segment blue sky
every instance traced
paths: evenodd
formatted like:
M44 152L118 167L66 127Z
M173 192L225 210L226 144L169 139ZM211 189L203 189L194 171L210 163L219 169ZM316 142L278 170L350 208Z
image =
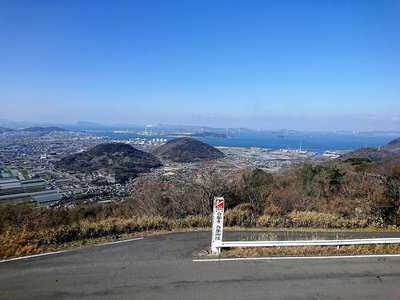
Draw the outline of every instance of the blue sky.
M149 1L36 1L0 0L0 119L58 122L72 122L83 120L111 123L165 123L274 129L283 128L318 130L342 129L361 130L400 130L400 1L346 1L342 0L299 1Z

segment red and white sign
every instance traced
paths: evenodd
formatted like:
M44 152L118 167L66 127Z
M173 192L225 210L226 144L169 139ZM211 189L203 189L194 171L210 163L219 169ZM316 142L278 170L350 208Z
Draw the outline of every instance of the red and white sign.
M224 198L222 197L215 197L214 200L213 210L212 229L212 235L211 250L213 254L219 254L220 252L222 242L223 230L224 205Z
M214 206L215 208L224 209L224 198L222 197L216 197L214 200Z

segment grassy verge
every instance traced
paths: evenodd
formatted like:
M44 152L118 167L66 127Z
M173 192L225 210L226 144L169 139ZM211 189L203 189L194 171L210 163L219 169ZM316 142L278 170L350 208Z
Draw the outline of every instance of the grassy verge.
M338 248L335 246L318 246L296 247L282 247L248 248L235 248L222 251L221 256L224 257L254 257L277 256L327 256L360 255L385 254L400 254L400 244L381 244L379 245L357 245L341 246Z
M209 230L209 228L198 228L194 229L184 229L168 230L148 231L137 233L123 234L115 236L107 236L95 238L90 238L68 242L61 244L48 244L44 245L39 243L32 243L32 242L22 245L14 245L5 252L5 249L1 249L0 253L1 253L0 259L5 259L24 256L44 253L63 250L73 250L90 246L100 245L109 242L126 240L131 238L146 237L166 234L177 233L191 232L204 231ZM0 248L4 245L0 238Z
M86 245L141 236L177 232L204 230L210 230L210 216L190 216L180 219L170 219L158 216L136 216L128 218L110 218L91 221L85 220L68 225L56 226L50 228L47 226L39 226L31 228L27 227L16 228L10 227L4 230L0 234L0 258L8 258L79 247ZM351 229L347 227L341 228L331 228L327 225L320 228L313 223L307 222L300 222L295 224L310 227L301 227L299 226L288 228L275 227L270 224L264 224L258 222L252 226L248 223L240 224L240 226L233 226L231 222L227 224L226 231L265 231L269 232L282 231L333 232L375 232L390 231L394 232L398 231L398 227L363 227ZM321 215L317 215L319 219Z
M141 217L134 217L127 219L112 218L94 222L86 221L81 222L71 225L34 230L23 228L18 230L10 229L3 231L0 235L0 258L6 258L29 255L75 247L107 241L159 233L193 230L209 227L209 218L200 216L196 217L190 216L186 218L178 220L173 220L156 216L145 216Z

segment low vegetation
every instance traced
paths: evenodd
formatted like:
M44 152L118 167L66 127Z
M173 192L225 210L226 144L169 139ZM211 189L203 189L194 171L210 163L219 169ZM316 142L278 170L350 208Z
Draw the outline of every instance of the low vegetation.
M133 217L128 219L112 218L96 221L83 220L79 222L69 225L61 225L53 228L49 227L38 228L35 230L28 230L29 226L25 226L20 230L4 230L0 236L0 257L11 257L39 253L51 249L58 249L66 246L82 244L108 237L114 239L137 234L143 232L149 232L170 231L179 229L194 228L203 228L211 226L208 218L197 216L190 216L186 218L178 220L173 220L158 216L143 216L141 217Z
M69 208L64 206L49 208L26 205L6 206L0 207L0 257L6 257L37 253L45 250L59 248L72 243L79 243L104 238L118 238L125 235L133 235L144 232L183 230L195 228L209 228L213 196L224 196L226 200L225 226L266 229L271 228L320 228L324 229L397 228L400 224L400 165L395 165L383 170L366 160L350 160L321 165L304 164L277 174L273 175L259 169L245 170L226 175L222 171L206 165L190 176L183 174L172 179L141 177L136 180L132 196L122 201L106 204L89 204L81 203Z

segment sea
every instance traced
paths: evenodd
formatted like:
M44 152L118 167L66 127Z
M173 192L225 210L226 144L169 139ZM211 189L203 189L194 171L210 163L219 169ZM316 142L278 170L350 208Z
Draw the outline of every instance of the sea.
M254 147L272 149L300 149L321 154L327 151L348 151L364 147L377 147L381 146L396 138L400 137L400 133L387 133L383 132L377 133L362 133L340 132L294 132L287 134L282 134L274 132L245 132L238 134L230 134L228 138L214 137L202 137L198 139L213 146L238 147ZM134 133L122 132L105 131L103 132L96 132L96 135L112 140L132 140L144 138L147 139L154 139L161 138L169 140L176 138L176 136L155 135L149 136L138 135Z

